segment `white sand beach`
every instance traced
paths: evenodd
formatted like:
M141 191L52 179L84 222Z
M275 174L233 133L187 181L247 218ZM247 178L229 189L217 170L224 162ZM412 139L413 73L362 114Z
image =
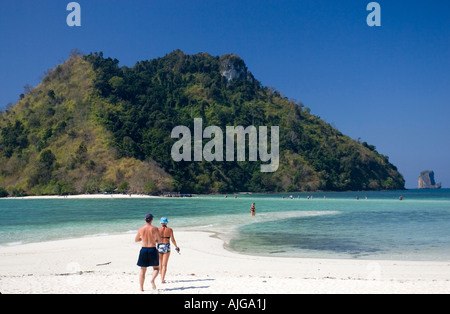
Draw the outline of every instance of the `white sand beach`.
M174 231L181 250L181 255L172 252L166 277L167 283L161 285L159 276L157 280L157 290L153 291L148 278L143 293L176 294L265 294L330 293L450 293L450 262L376 261L341 259L278 258L242 255L225 250L222 241L207 233L186 231L180 232ZM136 264L141 243L134 243L134 233L65 240L5 247L0 247L0 293L5 294L19 293L104 294L109 293L140 294L138 277L139 268Z
M21 200L27 199L31 200L44 199L118 199L141 198L158 198L161 196L155 196L140 194L79 194L75 195L69 195L65 196L49 195L34 196L14 197L0 198L0 200L10 200L14 199Z

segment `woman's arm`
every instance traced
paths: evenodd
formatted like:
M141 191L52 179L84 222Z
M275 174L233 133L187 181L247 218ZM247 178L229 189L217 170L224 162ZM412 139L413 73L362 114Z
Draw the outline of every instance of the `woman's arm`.
M173 231L173 229L171 229L171 235L172 243L176 246L174 247L178 248L178 246L175 239Z

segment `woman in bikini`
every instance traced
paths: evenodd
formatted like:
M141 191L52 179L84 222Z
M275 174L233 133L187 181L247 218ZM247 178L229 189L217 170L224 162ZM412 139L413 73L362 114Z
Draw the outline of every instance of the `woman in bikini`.
M255 210L256 212L255 203L252 203L250 210L250 211L253 217L254 215L255 217Z
M165 277L167 270L167 266L170 255L170 239L175 246L176 250L179 251L179 248L176 243L173 233L173 229L167 226L169 220L165 217L162 217L161 220L162 227L159 228L159 232L161 240L161 243L158 243L159 258L159 262L161 275L161 282L165 284Z

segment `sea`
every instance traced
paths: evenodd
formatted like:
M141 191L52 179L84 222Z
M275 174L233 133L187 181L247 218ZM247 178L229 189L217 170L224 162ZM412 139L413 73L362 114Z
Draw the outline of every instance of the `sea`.
M131 243L139 227L145 224L144 217L149 212L155 216L154 225L159 226L160 217L167 217L176 236L178 231L205 231L223 240L226 249L243 254L284 257L430 261L450 261L450 189L418 190L364 192L333 192L266 194L239 194L196 196L189 198L72 199L68 198L46 199L0 199L0 248L31 243L86 237L97 237L119 234L129 234ZM252 217L250 207L253 202L256 207L256 216ZM176 237L179 246L182 250L184 239Z

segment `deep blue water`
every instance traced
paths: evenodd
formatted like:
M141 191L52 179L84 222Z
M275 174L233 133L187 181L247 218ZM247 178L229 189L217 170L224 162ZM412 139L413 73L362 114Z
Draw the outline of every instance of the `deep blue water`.
M27 243L106 234L133 233L144 223L145 214L152 213L157 218L167 216L171 227L175 230L197 230L214 232L225 241L227 248L241 253L282 256L425 260L450 260L450 189L435 190L417 190L382 192L302 193L285 194L285 198L280 194L227 196L207 196L178 199L110 199L84 200L68 199L36 200L0 199L0 246L17 245ZM249 209L252 202L256 202L256 217L251 217ZM184 240L176 238L180 244Z

